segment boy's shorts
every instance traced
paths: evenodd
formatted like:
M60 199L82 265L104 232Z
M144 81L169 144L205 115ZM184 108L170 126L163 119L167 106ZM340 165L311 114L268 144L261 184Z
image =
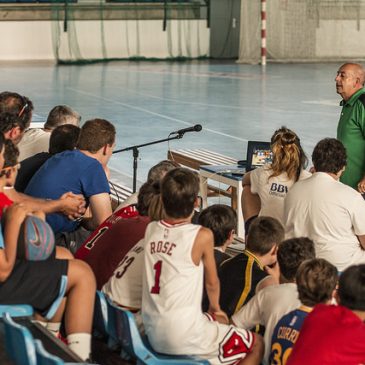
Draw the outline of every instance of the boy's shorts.
M68 260L60 260L52 258L44 261L36 261L16 260L14 267L10 275L5 282L0 283L0 304L30 304L38 314L45 316L48 310L59 294L61 279L63 275L67 276L68 268Z

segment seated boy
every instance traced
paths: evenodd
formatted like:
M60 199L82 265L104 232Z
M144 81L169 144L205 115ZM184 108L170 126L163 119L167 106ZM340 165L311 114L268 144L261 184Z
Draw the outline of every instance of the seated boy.
M201 211L197 222L204 227L208 228L212 231L214 238L214 254L217 270L222 262L231 257L225 253L226 249L233 241L234 235L234 231L237 225L237 219L235 211L229 206L221 204L215 204Z
M280 284L276 285L271 285L261 290L251 298L251 300L232 316L232 323L241 328L251 328L256 325L261 325L265 327L265 333L264 337L265 345L265 353L263 363L267 365L271 347L271 340L274 327L282 316L298 307L300 303L298 299L298 293L295 281L297 271L301 263L306 260L315 258L315 251L313 242L307 238L294 238L282 242L279 246L277 252L277 262L273 268L267 268L268 272L276 278L280 277Z
M56 314L49 325L51 330L60 325L64 309L66 313L65 320L68 346L85 361L89 357L91 346L91 329L95 291L95 281L89 266L77 260L62 260L51 258L44 261L28 261L17 258L17 244L20 226L31 209L21 204L13 204L10 200L2 221L4 236L0 233L0 304L30 304L41 317L46 314L58 295L62 276L67 276L68 279L66 293L67 300L64 305L60 306ZM0 165L2 169L4 161L4 138L0 133ZM4 183L4 174L0 179L1 190ZM0 191L0 198L4 194Z
M300 307L282 317L275 327L272 338L271 352L269 360L269 364L280 364L285 365L295 343L298 337L303 323L308 314L312 311L313 307L319 303L330 304L336 288L338 276L336 267L324 259L312 259L302 263L299 268L296 276L296 280L299 297L301 303Z
M157 215L159 220L161 215L158 210L161 205L159 202L160 192L159 185L162 178L168 171L176 167L173 162L166 161L162 161L150 169L147 182L141 187L137 195L138 197L136 203L125 207L119 208L91 234L75 254L75 257L86 261L91 267L96 277L98 291L111 278L118 265L133 247L138 242L143 238L147 226L150 221L149 213L153 213L152 216ZM150 207L155 200L157 201L157 207ZM114 289L116 303L120 294L117 295ZM150 208L154 212L149 212Z
M220 305L225 312L230 316L234 314L260 290L269 285L277 284L272 277L265 272L264 268L275 263L277 259L276 255L278 246L284 238L284 229L278 220L270 217L261 216L255 219L250 226L247 238L245 251L226 261L222 264L218 271L221 287Z
M117 265L112 266L113 271L106 283L102 286L102 291L116 304L131 311L134 315L140 332L144 333L141 314L142 290L142 275L144 268L144 240L143 236L124 256ZM141 215L136 218L138 222L132 222L136 219L126 219L120 220L118 229L128 233L131 229L129 236L130 238L139 236L142 230L145 231L148 223L153 220L158 220L163 218L163 211L159 191L148 183L145 183L139 190L137 207L138 211ZM139 232L133 232L133 229L136 225L140 227ZM117 238L119 245L124 244L124 240ZM113 255L118 257L118 252ZM112 256L110 252L108 256Z
M114 215L114 224L109 227L104 226L104 231L99 231L99 235L87 241L85 249L90 248L90 252L84 260L90 265L94 272L97 279L97 286L100 290L108 280L113 288L105 292L114 298L117 303L124 305L117 299L124 295L129 295L123 290L117 290L123 281L120 273L125 271L127 268L123 263L129 266L132 262L128 259L135 250L136 245L143 239L146 228L150 221L149 212L149 203L154 196L159 196L159 191L157 192L146 183L140 188L137 206L131 206L122 208L122 212L118 212L117 220ZM142 269L140 267L138 275L140 282ZM92 247L96 240L98 246Z
M15 202L2 192L5 190L11 198L16 198L17 192L13 189L9 191L8 187L12 187L17 177L19 164L18 162L19 150L10 140L5 140L3 167L0 173L0 192L1 190L0 199L0 218L4 208L13 204ZM22 200L22 204L26 209L39 217L43 220L45 220L45 216L44 212L38 209L42 207L42 204L38 202L38 199L30 197L28 198L30 199ZM72 259L74 258L70 251L65 248L57 246L53 256L59 259Z
M83 195L90 209L91 216L85 217L80 221L72 221L60 214L47 214L47 221L55 232L57 244L66 247L75 252L89 235L106 219L112 214L111 204L109 195L110 191L107 174L108 170L107 166L115 145L115 127L105 119L94 119L88 121L82 126L78 142L78 149L58 153L46 161L33 177L24 191L31 196L48 199L56 199L68 191Z
M302 326L299 337L288 360L287 365L328 364L349 364L357 365L365 363L365 264L355 266L351 266L342 273L339 279L339 284L336 296L339 306L319 304L309 313Z
M222 262L232 257L225 253L226 249L233 241L234 235L234 231L237 225L237 219L235 211L229 206L221 204L214 204L201 212L198 218L198 223L204 227L208 228L212 231L214 238L214 254L217 271ZM209 300L205 289L204 287L203 298L203 306L202 304L203 311L207 311L209 306Z
M179 168L169 171L162 181L161 194L166 219L148 224L145 236L145 270L143 278L142 312L143 322L148 339L155 351L173 355L195 355L209 360L211 364L260 364L263 349L260 337L248 331L242 330L210 320L215 317L227 322L227 317L221 310L219 304L219 284L214 257L214 244L212 232L207 228L191 224L194 206L198 204L199 180L196 174L186 169ZM204 279L210 304L209 309L210 315L205 315L201 309L203 283Z

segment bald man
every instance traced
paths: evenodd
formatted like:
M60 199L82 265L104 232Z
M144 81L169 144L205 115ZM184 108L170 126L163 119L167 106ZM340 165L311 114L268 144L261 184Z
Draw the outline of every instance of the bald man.
M337 129L337 139L341 141L346 148L347 156L347 166L345 171L341 178L341 182L352 187L362 193L365 193L365 89L364 91L365 73L364 69L360 64L352 63L346 63L340 67L335 78L336 84L336 91L343 99L340 104L342 109Z

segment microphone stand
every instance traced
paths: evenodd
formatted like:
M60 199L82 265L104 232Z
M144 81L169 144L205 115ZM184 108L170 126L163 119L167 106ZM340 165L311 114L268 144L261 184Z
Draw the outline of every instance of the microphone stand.
M177 139L181 139L184 135L185 132L182 132L173 137L170 137L172 133L166 138L138 145L132 146L125 148L113 151L113 154L131 150L133 151L133 193L137 192L136 191L137 175L138 162L139 152L139 148L151 145L169 141Z

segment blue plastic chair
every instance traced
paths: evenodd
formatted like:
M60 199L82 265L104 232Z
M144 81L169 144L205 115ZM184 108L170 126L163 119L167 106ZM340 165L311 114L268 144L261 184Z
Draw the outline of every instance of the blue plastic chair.
M32 316L34 312L32 307L29 305L22 304L20 305L0 305L0 315L1 317L6 313L10 313L8 314L12 317L28 317Z
M37 365L63 365L65 364L63 360L51 354L45 350L40 340L36 340L34 341L35 349L36 353Z
M33 338L30 332L27 328L16 323L11 318L9 313L5 313L3 317L5 329L5 347L8 355L11 360L17 365L37 365L36 353L34 345Z
M109 307L105 296L103 292L97 291L96 293L94 310L93 327L94 332L93 335L97 337L101 337L107 339L107 343L109 348L114 350L120 346L120 342L117 336L115 324L116 323L115 318L114 311Z
M36 354L37 361L37 365L82 365L82 364L86 365L90 365L90 364L75 362L69 363L71 362L65 362L61 359L58 357L54 355L49 353L43 346L42 342L39 340L35 340L34 342Z
M29 305L25 304L15 304L13 305L0 305L0 316L2 316L6 313L10 313L10 317L28 317L33 316L34 312L33 308ZM50 307L45 317L48 320L52 319L56 313L66 293L67 285L68 281L67 276L62 276L60 286L59 293L57 297Z
M5 313L3 317L5 328L5 345L6 351L10 359L17 365L80 365L81 363L65 362L61 359L47 352L44 348L40 340L35 340L30 332L26 327L14 322L9 313ZM90 365L86 363L83 363L85 365Z
M123 350L127 352L131 357L137 360L137 364L150 365L209 365L208 361L197 358L193 356L175 356L158 354L151 349L146 338L143 341L138 330L134 315L129 311L117 306L111 302L108 298L100 299L106 301L108 310L107 309L106 328L109 336L109 341L118 342L121 344Z
M67 285L68 281L67 276L63 275L61 278L59 293L57 297L49 309L45 317L48 320L52 319L56 313L61 303L65 296L67 288Z
M97 291L96 293L94 309L93 326L93 335L97 337L102 337L107 338L108 336L108 331L107 327L108 323L108 311L106 299L104 295L101 291Z

